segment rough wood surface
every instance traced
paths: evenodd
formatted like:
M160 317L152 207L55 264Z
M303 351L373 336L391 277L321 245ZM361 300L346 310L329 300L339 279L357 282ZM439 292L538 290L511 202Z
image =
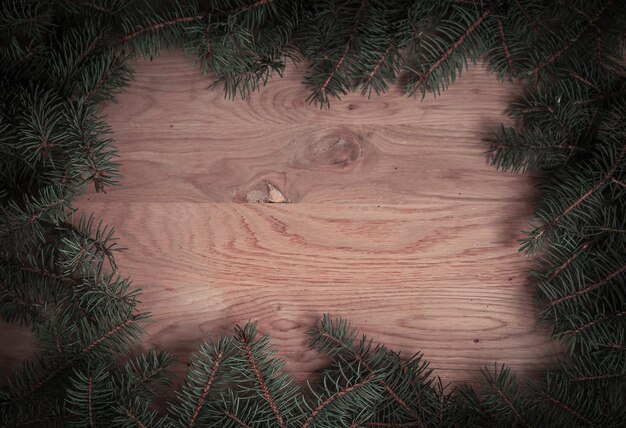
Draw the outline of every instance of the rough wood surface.
M474 381L481 366L505 362L523 374L533 375L554 364L560 350L536 324L532 290L525 286L528 261L516 248L537 196L530 178L501 173L488 166L485 141L506 118L505 108L518 89L500 82L481 66L475 66L439 98L416 99L402 96L399 90L369 100L355 94L333 103L330 112L306 105L307 89L301 85L302 68L289 67L283 80L275 79L249 101L225 101L219 89L207 90L208 80L179 52L135 64L136 79L116 103L103 109L117 139L124 178L122 187L111 189L106 195L89 193L77 205L116 226L121 245L129 249L117 257L119 266L143 291L141 309L154 314L145 345L169 349L180 355L179 370L204 336L231 332L233 324L258 319L262 332L270 332L288 367L301 381L324 362L306 347L306 330L325 313L346 317L363 332L407 355L422 351L446 382ZM3 330L2 340L16 344L4 349L3 369L14 365L32 349L28 336L12 327Z

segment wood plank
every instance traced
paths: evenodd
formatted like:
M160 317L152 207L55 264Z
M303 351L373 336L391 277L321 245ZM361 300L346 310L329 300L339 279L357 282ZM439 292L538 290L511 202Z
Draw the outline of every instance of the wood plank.
M247 101L224 100L220 90L207 90L208 80L179 52L135 64L136 79L116 103L103 110L118 143L124 178L122 187L110 189L106 195L89 192L77 204L117 228L121 245L129 249L117 257L121 271L143 289L141 310L154 314L145 345L170 349L181 357L177 370L184 371L186 359L204 336L231 332L234 324L257 319L263 332L270 332L288 367L301 382L325 362L306 348L308 328L325 313L345 317L363 332L407 355L422 351L446 382L475 381L481 365L505 362L522 373L534 375L555 363L560 349L536 323L532 289L525 287L528 260L516 250L537 196L531 178L500 173L487 165L486 141L506 118L507 104L520 88L499 82L481 65L473 67L440 98L427 97L425 101L401 96L398 89L370 100L353 93L327 111L306 105L307 89L301 85L303 67L288 67L285 79L275 80ZM0 342L16 344L3 352L2 372L30 353L33 340L20 330L10 328L0 332ZM289 204L260 204L251 202L269 199L272 189Z
M306 351L307 329L325 313L346 317L373 337L408 355L422 350L445 380L470 381L480 366L502 361L525 373L535 372L553 360L560 350L535 323L531 291L523 286L527 259L515 251L517 244L511 230L519 227L517 214L529 210L524 203L437 202L417 205L271 204L182 203L90 203L87 207L117 226L128 250L117 257L122 272L132 273L135 285L143 287L142 307L153 312L154 322L148 328L150 345L174 349L183 355L192 352L204 336L228 333L234 324L258 319L262 331L271 332L275 344L300 380L322 363L312 352Z

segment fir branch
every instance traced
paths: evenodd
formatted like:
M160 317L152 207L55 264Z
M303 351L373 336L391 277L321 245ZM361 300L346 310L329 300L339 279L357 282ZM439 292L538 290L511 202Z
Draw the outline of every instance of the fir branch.
M94 423L93 416L93 400L92 396L93 380L91 376L89 376L87 380L87 391L88 395L87 397L88 415L88 419L89 427L93 427Z
M604 175L603 179L598 182L585 193L561 212L550 219L539 227L539 233L538 233L530 238L530 243L535 244L548 229L558 224L561 219L577 208L596 192L604 187L607 182L612 180L613 176L619 165L622 161L626 152L626 144L621 149L617 158L617 159L610 169Z
M189 421L187 425L188 428L192 428L195 424L201 410L205 403L211 389L211 387L215 379L218 369L222 362L224 355L224 351L219 352L215 358L213 365L200 395L197 403Z
M318 334L329 339L350 353L353 358L370 372L374 372L372 366L359 355L356 353L342 341L335 337L329 334L324 330L317 326L315 328ZM380 379L379 382L397 403L416 419L420 427L425 427L424 422L419 414L412 409L384 379Z
M603 227L598 227L598 230L605 232L614 233L626 233L626 229L613 228Z
M587 241L581 245L573 254L560 265L550 274L549 279L553 279L565 269L582 254L596 241Z
M549 301L548 304L551 308L557 305L596 290L601 288L611 281L611 280L625 272L626 272L626 265L624 265L611 273L600 280L582 289L575 292L553 300Z
M248 4L245 4L230 10L226 13L229 15L237 14L242 12L261 7L272 2L274 0L257 0L252 3Z
M371 383L372 379L372 375L369 375L364 379L348 387L345 387L336 392L332 395L319 403L313 410L306 419L301 428L309 428L309 427L315 418L322 410L330 405L335 401L340 398L362 387Z
M196 21L201 21L206 18L206 14L193 15L195 16L181 17L177 18L167 21L161 22L145 27L143 27L135 31L124 36L120 39L120 43L127 44L130 40L147 33L155 32L160 30L180 24L184 23L188 23Z
M524 419L518 409L504 392L497 384L491 375L491 373L485 370L485 377L487 381L491 387L502 400L506 404L516 417L525 427L530 428L530 424Z
M626 373L620 372L610 373L600 375L580 376L571 378L571 381L577 383L590 382L608 380L617 378L626 377Z
M135 414L130 407L123 405L120 408L127 417L135 423L138 428L148 428L148 425L142 422L138 415Z
M603 15L613 2L613 0L608 0L600 9L583 27L573 38L570 38L568 42L558 51L552 55L545 61L534 67L534 69L529 72L529 75L535 75L546 67L555 63L564 54L575 45L578 41L589 29L593 27L596 21Z
M500 37L505 55L512 75L515 76L517 73L516 69L514 65L513 60L508 44L504 31L504 26L503 28L502 20L498 17L496 17L496 20Z
M110 15L114 15L114 11L110 9L98 5L90 1L86 1L76 0L78 2L82 5L89 8L94 10L100 12Z
M31 317L39 317L46 318L46 314L41 312L36 304L29 302L25 300L21 297L14 291L9 288L6 284L0 280L0 290L13 301L13 302L27 310L31 315Z
M449 59L453 52L464 43L467 38L475 31L492 12L491 8L487 8L449 48L429 67L426 71L422 72L416 81L412 82L412 91L414 91L420 87L429 77L432 73L438 69L445 61Z
M576 335L594 326L607 321L612 320L617 318L626 317L626 311L621 311L614 313L610 314L598 319L589 322L569 332L570 335Z
M372 82L375 77L381 68L388 56L391 52L397 45L397 41L394 37L391 41L388 46L382 54L376 61L372 70L368 75L363 85L364 88L371 87Z
M230 411L226 409L223 409L224 414L230 419L236 423L242 428L252 428L247 424Z
M106 332L83 348L76 354L66 360L61 364L52 370L45 376L34 384L29 388L18 395L12 397L9 401L14 402L21 400L32 395L83 357L93 351L98 346L118 333L126 329L132 324L137 322L137 316L132 316L127 319Z
M557 399L550 394L543 390L538 390L539 394L554 404L558 407L564 410L568 413L572 415L578 420L586 425L591 426L594 424L590 420L585 417L571 407L567 405L561 401Z
M357 33L358 27L363 16L367 0L362 0L354 22L353 24L352 31L347 42L343 53L327 77L323 82L319 88L319 92L324 96L327 88L335 74L337 73L343 64L354 42Z
M237 340L240 342L245 353L245 356L252 370L261 389L264 398L268 403L277 420L278 423L281 428L286 428L286 424L274 399L270 391L266 381L259 367L247 338L243 331L237 335Z
M366 422L365 425L366 427L381 428L412 428L419 427L422 426L416 423L417 422L399 423L377 422Z

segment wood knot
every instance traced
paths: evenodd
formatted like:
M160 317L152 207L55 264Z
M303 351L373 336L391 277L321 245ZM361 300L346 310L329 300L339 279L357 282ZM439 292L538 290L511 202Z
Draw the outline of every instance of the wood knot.
M323 135L315 134L306 135L305 141L298 141L296 151L290 160L290 166L296 168L314 170L331 170L348 171L353 169L361 160L363 151L362 145L358 140L356 135L350 131L342 130L331 131Z
M256 186L248 191L245 196L245 201L251 203L288 203L289 201L282 191L268 181L264 180Z

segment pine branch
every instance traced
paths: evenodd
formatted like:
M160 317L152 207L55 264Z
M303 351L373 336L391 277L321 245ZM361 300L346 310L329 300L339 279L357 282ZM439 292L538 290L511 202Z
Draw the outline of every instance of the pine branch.
M551 402L563 410L572 415L578 420L584 424L589 426L593 426L593 423L588 419L583 416L578 412L569 406L554 397L543 390L538 390L539 394L543 397Z
M518 409L507 396L502 389L498 386L496 382L488 371L485 371L485 377L491 387L502 400L506 404L516 417L525 427L530 428L530 424L523 417Z
M599 375L583 376L573 377L570 381L578 383L591 382L600 381L613 379L618 378L626 377L626 373L620 372L610 373Z
M127 319L106 332L83 348L76 354L66 360L55 368L25 391L11 398L9 402L16 402L32 395L46 385L60 374L69 368L87 354L91 352L98 346L112 337L128 328L137 322L137 316L132 316Z
M84 6L94 10L100 12L110 15L114 15L114 14L113 10L97 5L90 1L76 0L76 2L77 2Z
M516 68L514 65L512 56L505 36L504 29L501 19L497 16L496 20L500 37L505 55L510 69L513 76L517 74Z
M345 387L336 392L332 395L321 402L318 405L309 415L306 419L301 428L309 428L309 427L313 421L321 411L332 404L336 400L362 387L371 383L373 377L370 375L364 379L348 387Z
M349 347L342 341L316 326L316 330L318 334L332 341L345 350L348 351L355 360L369 371L374 373L374 370L371 365ZM416 419L419 426L421 427L425 427L424 422L419 414L412 409L384 379L380 379L379 382L397 403Z
M324 98L326 90L332 79L339 70L343 64L346 58L348 53L352 47L354 42L358 27L363 16L364 11L367 0L362 0L354 22L352 27L352 31L347 42L343 53L332 70L324 81L318 89Z
M202 408L204 405L208 396L220 365L224 356L224 352L219 352L215 358L214 362L208 377L207 378L204 387L196 405L192 415L187 425L190 428L194 426Z
M201 21L206 18L206 14L200 14L193 16L176 18L168 21L161 22L145 27L139 29L122 37L119 42L126 45L130 40L147 33L154 32L183 23L188 23L196 21Z
M618 318L626 317L626 311L622 311L610 314L598 319L589 322L569 332L570 335L575 335L579 334L584 331L597 325L604 322Z
M548 306L552 307L570 300L581 296L593 291L600 289L616 277L617 277L626 271L626 265L624 265L600 280L575 292L556 299L554 299L548 302Z
M391 41L388 46L380 57L376 61L372 70L368 75L363 85L364 88L371 87L372 82L375 77L380 70L385 61L394 48L395 49L397 45L397 41L394 37Z
M540 232L530 238L529 243L534 245L542 237L547 230L559 223L561 219L577 208L590 197L599 190L603 188L606 184L612 180L613 176L623 159L626 152L626 144L621 149L615 162L609 170L604 175L602 179L593 186L590 189L562 211L543 224L538 229Z
M88 410L88 421L89 427L93 427L94 423L93 416L93 402L92 393L93 383L92 385L93 380L91 376L89 376L88 379L88 386L87 384L88 392L87 400Z
M224 409L224 414L231 420L235 422L239 426L242 428L251 428L249 425L244 422L233 413L230 411L226 409Z
M269 405L276 418L278 423L281 428L286 428L286 424L282 416L274 398L270 392L269 388L255 358L251 347L246 336L243 331L240 331L236 338L241 343L242 347L245 352L245 356L252 371L262 391L263 396Z
M237 14L252 9L258 8L268 4L272 2L274 0L257 0L252 3L249 4L245 4L230 10L226 13L229 15Z
M411 92L413 92L421 86L430 76L430 75L440 67L442 63L449 59L454 51L463 44L468 37L475 31L476 31L483 22L492 12L491 8L487 8L448 49L425 71L421 73L415 81L411 83Z
M594 26L595 22L600 19L613 2L613 0L608 0L600 9L583 27L573 38L570 38L568 42L558 51L552 55L545 61L534 67L534 69L529 72L529 75L536 75L546 67L553 64L561 58L568 50L572 48L587 31Z
M138 416L128 406L121 406L120 408L128 418L134 422L138 428L148 428L148 425L144 424Z

